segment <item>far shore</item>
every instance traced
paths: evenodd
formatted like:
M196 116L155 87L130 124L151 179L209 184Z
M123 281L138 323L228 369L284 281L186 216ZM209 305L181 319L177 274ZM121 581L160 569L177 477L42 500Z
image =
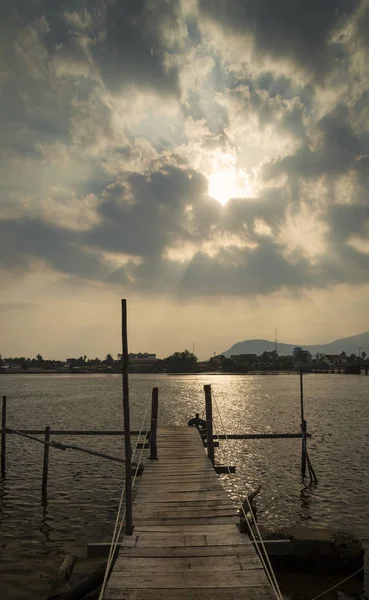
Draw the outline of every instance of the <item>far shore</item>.
M233 375L245 375L249 376L260 375L299 375L299 371L291 370L270 370L261 371L237 372L209 371L203 371L192 373L184 373L182 372L174 373L147 371L135 372L130 372L129 375L157 375L180 376L190 376L213 375L218 376ZM15 370L7 369L6 371L0 369L0 376L21 375L82 375L86 376L91 375L119 375L122 373L118 371L68 371L46 370L39 369L35 370ZM345 374L343 371L304 371L304 375Z

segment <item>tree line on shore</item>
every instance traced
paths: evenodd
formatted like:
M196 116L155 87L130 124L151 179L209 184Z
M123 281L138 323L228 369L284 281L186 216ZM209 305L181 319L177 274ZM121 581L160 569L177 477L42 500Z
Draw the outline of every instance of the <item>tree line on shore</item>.
M176 352L163 359L153 359L150 364L140 363L136 361L129 361L128 365L131 372L147 372L194 373L204 371L221 371L231 373L244 373L257 370L268 370L289 371L297 368L320 371L329 370L330 366L325 363L325 355L317 353L313 358L308 352L296 348L297 352L290 356L279 356L276 351L266 351L261 356L249 355L241 355L229 358L222 355L212 356L209 360L200 362L195 354L187 350ZM109 353L102 359L97 357L89 359L86 355L64 361L43 358L41 354L37 354L35 358L17 357L3 357L0 353L0 368L17 368L23 370L68 371L97 372L101 371L110 372L120 372L122 365L122 355L118 354L116 359ZM366 363L366 354L363 350L360 355L352 354L348 357L343 351L340 356L344 360L345 366L357 367L360 362L363 367Z

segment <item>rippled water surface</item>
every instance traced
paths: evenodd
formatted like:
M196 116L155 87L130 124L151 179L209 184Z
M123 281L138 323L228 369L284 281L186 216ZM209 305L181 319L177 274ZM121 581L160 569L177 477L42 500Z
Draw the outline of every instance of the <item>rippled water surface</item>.
M238 488L244 493L262 484L262 491L258 500L258 522L269 527L295 524L349 529L359 535L369 550L369 525L368 428L369 376L309 375L304 378L305 396L305 415L312 438L309 442L310 455L320 483L313 487L302 483L300 473L301 440L234 441L222 442L218 454L219 461L236 465L238 476L233 479L221 477L229 494L236 498ZM44 507L41 501L42 445L10 434L7 438L7 476L0 484L0 597L9 600L33 600L46 597L50 582L66 553L85 554L87 542L108 540L112 532L122 483L123 465L77 452L50 449L48 503ZM160 423L184 425L196 411L204 412L203 384L211 382L216 403L214 407L215 430L222 434L222 427L233 433L299 432L300 415L299 382L296 375L258 376L208 376L131 375L130 380L132 429L139 429L153 386L159 386ZM117 375L1 375L0 393L8 396L7 426L11 428L42 428L48 425L56 429L122 429L121 378ZM296 600L311 598L333 583L327 576L299 578L281 576L282 587L287 597ZM62 438L62 440L119 456L123 455L123 440L109 437ZM355 598L350 591L347 596L334 594L324 598ZM347 589L357 590L357 583ZM222 417L221 423L216 404Z

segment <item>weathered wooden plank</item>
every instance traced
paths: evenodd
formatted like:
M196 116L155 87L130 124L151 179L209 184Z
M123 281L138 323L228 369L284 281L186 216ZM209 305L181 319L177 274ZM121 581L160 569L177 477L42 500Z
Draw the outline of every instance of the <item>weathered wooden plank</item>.
M230 578L226 572L212 571L203 571L200 578L199 574L190 570L185 570L178 572L167 571L164 578L161 572L141 571L138 577L135 573L114 570L109 580L108 587L123 587L129 589L148 589L152 588L161 589L183 589L196 587L201 588L246 588L250 586L264 586L269 583L263 569L251 569L247 570L234 571Z
M162 502L176 502L180 499L183 503L187 500L190 501L199 499L203 497L205 504L207 500L212 500L221 499L221 494L217 492L207 492L203 494L196 492L191 492L187 493L183 492L181 493L174 493L166 494L156 498L156 503L159 504ZM144 500L146 497L146 501L149 501L149 497L142 495L136 495L136 501Z
M135 509L135 522L140 521L143 519L166 519L164 518L172 519L176 518L183 519L187 517L195 517L199 518L203 517L207 518L212 517L231 517L238 516L238 511L233 508L220 508L216 510L209 508L197 508L193 507L188 510L183 508L171 509L166 506L165 510L156 510L154 509L145 511L139 509Z
M190 483L180 484L180 483L172 485L168 483L168 484L155 485L147 486L139 486L139 492L141 497L145 494L150 495L152 501L155 501L156 494L159 493L162 495L165 493L193 492L220 491L222 492L222 486L216 481L209 483Z
M167 525L169 526L176 523L181 525L192 524L198 524L199 526L203 524L208 525L232 523L236 524L240 521L239 517L231 517L227 516L225 517L219 516L221 517L213 517L203 518L197 519L193 517L176 517L172 519L168 518L151 518L149 522L154 526L159 525ZM141 524L145 522L144 520L136 519L137 524Z
M104 597L108 600L203 600L275 600L275 595L270 588L265 587L248 587L247 591L242 588L233 588L229 589L215 588L198 589L197 587L185 589L176 589L173 594L173 590L155 589L133 590L109 587L106 591Z
M142 557L121 557L116 561L114 569L119 572L122 571L137 571L141 572L148 571L155 571L159 572L188 570L201 572L205 569L209 569L213 571L219 571L226 572L230 570L245 570L261 568L261 564L259 560L256 556L244 556L234 555L230 556L214 557L215 556L198 557L173 557L169 558L151 557L144 558Z
M144 506L145 510L151 507L156 510L157 509L164 509L167 507L182 507L186 508L195 507L204 508L204 504L201 499L200 500L186 501L166 502L162 502L157 505L151 501L140 503L140 505L136 503L137 507L140 506ZM225 498L222 499L210 500L206 503L206 508L220 508L226 506L232 508L236 508L229 500ZM149 504L149 507L146 505Z
M197 471L193 471L189 473L183 472L181 471L179 474L178 469L176 472L170 475L170 481L184 481L191 480L189 481L208 480L214 480L214 474L213 470L199 472ZM145 479L144 484L151 481L156 482L165 482L169 479L167 475L163 474L163 472L156 473L150 472L146 466L145 475Z
M204 502L203 503L201 499L197 500L179 500L176 502L160 502L160 510L167 505L172 507L177 506L184 506L187 508L190 506L198 506L204 507ZM230 499L225 497L213 500L209 500L206 504L206 507L229 506L235 507L235 506ZM143 501L140 505L144 505L149 504L155 507L155 502L151 500L147 502Z
M212 525L198 525L176 526L167 527L161 526L150 526L139 524L141 525L135 527L134 534L139 536L143 533L151 533L149 534L163 533L166 535L172 533L179 533L183 534L192 533L201 534L222 535L235 534L239 535L234 525L230 524L223 524L216 528Z
M121 543L121 547L160 547L200 546L233 545L244 546L251 545L250 540L240 534L229 534L225 536L213 534L199 535L194 534L182 535L178 534L164 535L157 535L145 533L138 536L134 535L131 537L125 537Z
M179 556L195 557L206 556L225 556L240 555L256 557L255 551L251 544L249 545L236 545L228 546L224 545L214 546L190 546L153 548L149 547L121 547L119 554L119 557L127 556L146 557L163 557L161 558Z

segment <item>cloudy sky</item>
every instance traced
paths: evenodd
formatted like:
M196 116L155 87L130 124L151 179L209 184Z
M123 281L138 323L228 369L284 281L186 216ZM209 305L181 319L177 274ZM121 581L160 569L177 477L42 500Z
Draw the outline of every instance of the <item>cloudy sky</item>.
M0 6L0 328L0 352L6 355L100 355L119 352L120 297L129 301L129 342L131 351L152 351L161 356L193 346L202 359L228 348L234 342L253 337L273 338L277 326L281 341L305 343L323 342L369 329L369 0L111 0L13 0Z

